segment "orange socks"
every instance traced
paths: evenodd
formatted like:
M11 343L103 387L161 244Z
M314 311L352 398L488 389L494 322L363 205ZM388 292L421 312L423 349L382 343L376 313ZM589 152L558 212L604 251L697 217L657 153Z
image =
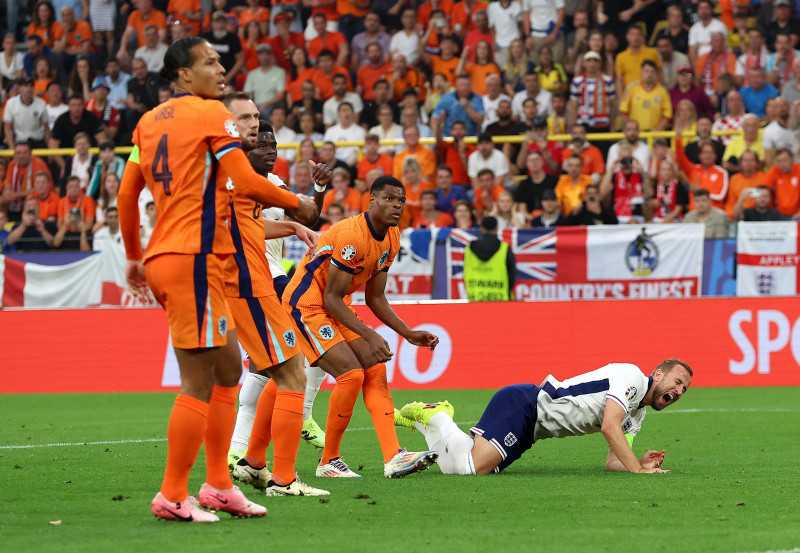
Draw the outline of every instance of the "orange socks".
M277 387L274 380L270 379L259 397L258 401L250 439L247 450L247 454L258 468L265 466L267 449L272 438L272 426L273 414L277 397Z
M230 444L236 417L236 408L238 387L226 387L215 385L208 406L208 422L204 439L206 458L206 482L218 490L227 490L233 487L227 464L227 454Z
M278 390L272 420L272 433L274 444L274 465L272 471L272 479L279 485L285 485L295 480L295 466L301 435L303 423L303 413L304 393L284 390Z
M176 397L168 426L168 446L167 463L162 486L160 491L167 500L173 502L179 502L185 500L188 494L188 484L189 474L199 452L206 430L209 408L209 404L186 395L180 394Z
M377 434L385 463L395 456L400 448L394 423L394 404L387 385L385 364L381 363L371 367L364 372L363 395L365 405L371 416Z
M344 432L350 421L355 403L361 390L364 379L364 369L354 369L336 378L336 384L330 398L328 415L325 429L326 435L324 448L321 463L327 463L332 459L340 456L340 447Z

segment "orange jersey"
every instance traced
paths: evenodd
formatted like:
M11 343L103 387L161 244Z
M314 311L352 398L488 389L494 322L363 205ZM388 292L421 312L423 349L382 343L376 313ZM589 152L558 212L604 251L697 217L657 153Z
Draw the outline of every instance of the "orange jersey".
M744 190L755 187L764 183L765 174L761 171L756 171L754 175L749 178L745 177L742 173L738 173L730 178L730 188L726 200L725 211L733 218L735 206ZM750 208L754 207L755 203L753 198L748 198L743 203L743 208Z
M85 43L89 42L93 36L92 28L88 22L81 20L77 20L75 27L73 30L66 32L66 45L68 48L73 47L78 47Z
M327 212L328 208L335 202L339 202L344 206L346 210L360 212L362 204L362 198L360 193L353 188L349 188L347 194L343 199L337 200L336 195L336 190L329 190L325 195L323 201L322 211Z
M199 34L200 30L200 21L190 19L184 15L179 13L180 11L187 12L202 12L202 6L199 0L169 0L167 8L167 12L172 20L181 22L188 27L188 32L192 35Z
M686 176L690 184L698 183L700 188L708 190L710 198L712 202L712 206L725 210L725 203L729 185L728 178L728 172L720 166L716 165L711 166L705 170L700 164L693 164L686 156L681 140L679 138L676 142L677 163ZM693 195L690 195L690 202L689 209L694 211L694 200Z
M370 222L368 213L363 213L339 222L321 235L316 248L308 252L301 261L283 295L283 302L287 307L320 310L324 310L324 296L331 264L340 269L353 275L345 302L349 304L349 295L358 289L379 272L388 270L400 248L400 230L392 226L383 238L376 234Z
M30 23L28 27L27 34L28 36L33 35L37 35L42 39L43 45L49 48L53 48L55 41L61 39L64 33L63 26L55 20L49 29L37 26L35 23Z
M230 204L231 213L230 231L236 251L234 255L227 258L225 265L225 292L227 296L247 298L260 297L276 293L266 254L265 232L262 211L266 206L233 191ZM278 186L284 185L284 181L270 173L268 179Z
M762 183L767 186L772 190L776 209L783 215L795 215L800 209L800 164L794 164L791 173L787 174L782 171L778 166L773 166L767 173Z
M145 18L140 10L134 10L128 18L127 26L135 29L137 37L137 47L141 47L145 45L144 30L147 25L154 25L160 30L166 30L167 26L167 18L165 13L153 8L150 14Z
M34 197L39 201L40 211L39 217L43 220L50 220L54 221L58 218L60 198L55 192L51 191L46 199L42 200L37 194L32 194L28 196L29 198Z
M451 86L455 87L456 81L456 72L460 59L456 56L454 56L448 60L443 59L440 55L431 55L431 65L433 73L442 73L448 80Z
M377 169L381 169L385 175L391 175L393 172L393 159L387 155L379 154L375 162L370 162L366 156L359 161L357 165L357 179L366 180L366 175L371 171Z
M157 222L145 255L145 261L162 253L208 254L227 255L235 252L227 224L229 193L226 187L227 175L220 169L218 160L236 148L241 148L239 136L230 114L221 102L188 95L174 97L143 115L133 133L133 142L138 148L140 169L145 181L152 192L157 213Z

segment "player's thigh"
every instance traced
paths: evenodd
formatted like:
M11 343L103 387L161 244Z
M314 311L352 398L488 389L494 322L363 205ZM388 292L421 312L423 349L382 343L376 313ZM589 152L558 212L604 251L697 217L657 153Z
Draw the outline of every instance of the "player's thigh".
M236 323L238 338L253 364L261 370L268 369L301 354L294 322L281 305L276 295L271 295L255 298L229 298L231 312Z
M300 392L304 392L306 384L305 359L301 352L283 362L265 369L270 378L274 379L278 389Z
M234 327L233 322L224 292L224 282L223 259L215 255L163 254L148 260L145 266L147 282L155 297L166 311L172 342L175 348L187 349L221 347L227 343L227 332Z
M242 373L242 365L240 352L237 339L237 330L233 329L228 331L228 343L219 348L219 353L215 369L215 384L226 387L233 387L237 385Z
M481 436L473 436L474 444L471 452L475 474L488 474L494 472L496 467L503 461L503 457L495 447L487 440Z
M299 307L294 307L288 304L284 304L285 310L291 314L299 332L298 339L302 352L312 365L328 352L340 344L346 344L348 338L353 339L358 336L348 329L344 332L333 317L323 309Z
M362 368L359 360L346 341L341 341L331 348L316 361L315 365L327 373L336 378L350 371Z

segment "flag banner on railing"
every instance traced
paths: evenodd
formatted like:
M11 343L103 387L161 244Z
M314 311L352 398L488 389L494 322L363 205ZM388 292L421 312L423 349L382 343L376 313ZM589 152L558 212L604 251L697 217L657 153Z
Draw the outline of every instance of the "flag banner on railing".
M791 296L800 293L800 280L798 276L797 267L800 262L800 252L798 223L793 221L784 222L739 222L737 230L737 264L736 293L740 296Z
M517 271L514 293L516 299L660 298L700 296L703 266L703 225L684 224L680 225L638 225L575 227L560 227L553 229L504 229L499 236L510 245L516 257ZM463 281L464 252L467 244L478 236L478 231L452 230L447 241L447 273L449 281L448 294L449 299L466 299L466 293Z

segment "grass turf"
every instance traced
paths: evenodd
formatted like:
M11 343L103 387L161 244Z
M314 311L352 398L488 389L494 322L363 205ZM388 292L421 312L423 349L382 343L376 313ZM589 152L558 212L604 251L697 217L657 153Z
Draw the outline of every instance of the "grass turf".
M662 552L747 552L800 548L800 489L797 457L800 422L800 388L694 389L676 405L660 413L650 412L633 447L640 455L645 448L666 449L665 468L673 469L669 475L637 475L604 471L606 448L602 435L541 442L502 474L479 477L443 476L437 468L399 480L383 479L380 453L363 404L358 404L342 450L351 467L365 476L360 480L315 479L316 450L301 443L297 470L305 481L332 491L326 503L316 498L265 498L251 488L244 491L270 508L266 519L234 520L223 514L220 524L206 525L158 522L149 514L149 503L159 486L166 453L165 424L175 394L0 395L0 506L0 550L9 552L218 551L406 551L423 547L451 551L484 551L496 549L559 552L638 551L652 548ZM397 406L412 400L449 399L456 407L456 420L463 429L478 419L493 391L401 392L393 392ZM401 443L408 449L425 449L423 436L398 427ZM18 448L8 446L117 441L148 440L139 442ZM328 394L321 393L316 403L316 419L324 423ZM203 480L202 461L192 474L190 488L196 492Z

